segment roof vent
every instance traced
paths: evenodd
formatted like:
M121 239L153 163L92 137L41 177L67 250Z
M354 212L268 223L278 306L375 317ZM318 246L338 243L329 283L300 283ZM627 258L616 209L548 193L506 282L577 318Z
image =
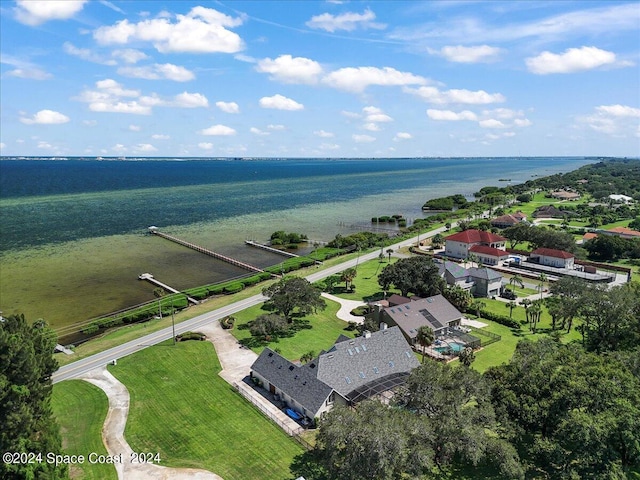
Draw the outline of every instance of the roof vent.
M290 367L289 365L289 370L292 371L294 370L294 366L292 364Z
M270 357L274 356L273 355L273 352L269 352L268 355Z
M311 369L312 367L312 369L316 367L316 364L315 363L311 363L309 366Z

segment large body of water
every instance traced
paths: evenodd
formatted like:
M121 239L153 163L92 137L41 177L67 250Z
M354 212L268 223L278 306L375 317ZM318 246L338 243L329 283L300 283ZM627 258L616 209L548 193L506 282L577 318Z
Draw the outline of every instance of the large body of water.
M0 277L0 309L6 314L22 312L30 319L44 318L55 326L73 323L151 299L153 287L136 279L141 272L150 272L166 283L181 289L244 274L241 270L145 233L150 224L211 249L263 267L279 262L281 258L243 245L246 238L264 241L275 230L297 231L317 240L331 240L337 233L349 234L351 225L369 222L372 216L401 214L410 219L422 217L421 206L428 199L456 193L469 195L486 185L507 185L499 179L511 179L511 183L520 183L535 177L570 171L593 161L585 158L537 158L352 159L215 160L211 159L148 159L137 161L14 159L0 160L0 254L3 268Z

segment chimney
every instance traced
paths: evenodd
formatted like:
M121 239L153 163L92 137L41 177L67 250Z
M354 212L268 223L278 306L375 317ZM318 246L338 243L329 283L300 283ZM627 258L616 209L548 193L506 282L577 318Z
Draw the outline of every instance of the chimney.
M363 333L363 337L367 339L371 337L371 332L367 330L364 330Z
M388 327L388 325L386 323L382 322L380 324L380 331L383 331L387 329Z

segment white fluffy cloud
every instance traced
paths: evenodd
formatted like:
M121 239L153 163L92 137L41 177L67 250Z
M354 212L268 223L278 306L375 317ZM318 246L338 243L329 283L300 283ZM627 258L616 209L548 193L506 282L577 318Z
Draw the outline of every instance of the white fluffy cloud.
M170 139L170 136L165 134L154 134L150 137L153 139L158 140L166 140Z
M503 128L507 128L507 127L504 123L499 120L495 119L486 119L484 120L480 120L479 122L479 126L483 128L497 128L495 129Z
M386 86L422 85L427 82L425 78L406 72L402 72L390 67L379 68L375 67L347 67L332 72L325 76L321 81L325 84L338 89L358 93L364 91L369 85Z
M156 152L157 148L151 144L138 144L132 148L135 153L145 153Z
M148 56L144 53L139 50L133 49L119 49L112 52L112 57L117 58L128 64L134 64L140 61L148 58Z
M213 143L207 142L201 142L197 144L199 148L205 150L212 150L214 147Z
M499 103L507 100L502 94L498 93L491 94L484 91L485 90L472 91L464 89L454 89L442 91L435 87L429 86L424 86L417 88L412 88L406 87L403 91L416 95L430 103L443 105L452 103L457 104L470 104L475 105L484 104Z
M135 41L140 42L151 42L156 49L162 53L186 52L191 53L236 53L243 49L244 45L239 35L229 29L243 24L243 19L230 17L213 9L198 6L193 8L185 15L175 15L175 19L169 14L161 15L156 18L143 20L137 23L132 23L125 19L111 26L103 26L94 31L94 37L101 45L124 44Z
M638 136L639 128L638 121L629 121L632 119L640 119L640 108L617 104L613 105L604 105L595 107L595 113L577 118L579 124L588 126L591 130L616 137L633 136Z
M616 61L616 57L615 53L593 47L584 46L580 48L570 48L561 54L556 54L546 51L535 57L526 58L525 62L530 72L537 74L542 75L557 73L572 73L594 69L606 65L613 65Z
M373 142L377 139L376 138L366 134L362 135L356 134L352 134L352 139L357 143L369 143Z
M334 133L325 131L326 130L324 130L313 131L314 135L315 135L322 138L331 138L335 136Z
M338 30L352 31L358 28L365 29L382 29L387 28L385 24L375 22L376 14L368 8L362 13L348 12L338 15L334 15L326 13L312 17L306 24L309 28L320 29L330 32L334 32Z
M141 126L132 124L130 125L129 125L128 129L131 131L137 132L141 131Z
M371 106L363 107L364 118L365 122L379 123L392 122L393 118L385 114L380 108Z
M279 124L271 124L267 125L267 127L269 130L276 131L282 131L286 129L287 128L283 125Z
M259 129L255 127L251 127L250 130L251 133L260 136L266 136L270 135L270 132L264 131Z
M235 102L230 102L218 101L215 105L221 110L226 113L235 114L240 113L239 105Z
M477 115L469 110L464 110L460 112L455 112L450 110L446 110L428 109L427 112L428 117L434 120L443 121L459 121L463 120L476 121L477 119Z
M319 63L310 59L302 57L293 57L290 55L281 55L275 59L267 58L259 61L255 68L258 72L270 74L270 79L284 83L297 84L314 84L318 82L318 77L322 74L323 70Z
M33 26L39 25L50 20L64 20L72 17L82 9L87 0L17 0L14 12L17 20L22 23Z
M192 80L195 78L195 74L189 70L183 67L168 63L164 64L157 64L137 67L129 66L120 67L117 71L120 75L128 77L145 79L150 80L158 80L165 79L180 82L184 82Z
M8 76L12 76L18 78L28 79L35 80L46 80L51 78L54 76L49 73L39 68L17 68L12 70L7 73Z
M112 66L116 65L117 63L114 59L106 58L99 54L92 51L92 50L84 48L79 48L68 42L63 43L63 51L69 55L75 56L89 62L105 65Z
M213 136L230 136L236 134L236 130L230 127L221 124L217 124L205 129L199 131L198 133L202 135Z
M59 112L51 110L46 109L39 111L30 118L25 117L21 117L20 120L22 123L30 125L33 124L47 125L62 124L67 123L71 120L69 117Z
M449 61L459 63L489 63L497 60L502 51L502 49L485 45L467 47L460 45L455 46L446 46L439 50L428 49L429 53L441 56Z
M206 97L199 93L184 92L171 98L163 98L154 93L143 96L139 90L126 89L112 78L96 82L96 88L92 90L85 90L74 99L88 104L91 111L100 112L123 113L145 115L151 115L153 107L158 106L162 107L193 108L208 107L208 101Z
M283 110L295 111L304 109L304 105L297 102L296 101L278 94L271 97L262 97L259 101L260 107L265 108Z
M398 132L395 136L393 140L395 141L408 140L413 138L413 137L410 133L404 132Z

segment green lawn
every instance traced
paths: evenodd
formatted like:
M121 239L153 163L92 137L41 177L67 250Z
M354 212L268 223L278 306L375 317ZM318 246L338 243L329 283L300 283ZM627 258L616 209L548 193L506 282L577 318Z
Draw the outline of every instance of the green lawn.
M483 318L477 319L488 325L482 329L502 336L502 340L490 345L476 353L476 359L472 367L483 373L487 368L508 362L512 356L518 341L524 339L535 340L548 336L551 328L551 317L543 305L543 312L536 333L531 332L527 323L521 325L521 330L516 330ZM482 299L486 304L485 309L498 314L509 316L509 308L506 307L506 303L496 300ZM581 322L576 319L573 324L574 328L567 335L566 330L562 332L562 342L581 341L581 334L574 329ZM521 305L513 310L513 319L522 322L526 320L525 311ZM467 316L475 318L472 314Z
M344 334L348 336L354 336L354 332L345 330L348 324L335 316L340 306L335 302L325 299L327 306L326 310L305 316L309 323L310 328L301 329L292 337L281 338L268 344L270 348L274 349L278 348L283 356L291 360L296 360L309 351L314 351L317 355L321 350L330 348L340 334ZM251 336L246 324L262 314L269 313L261 309L262 305L258 305L242 311L236 314L236 324L231 332L239 341L251 339ZM257 353L261 352L265 345L251 345L252 349Z
M70 455L82 455L86 457L92 452L106 455L107 451L102 442L102 428L108 409L108 400L106 394L99 388L87 382L80 380L69 380L53 385L52 405L53 411L61 430L64 453ZM70 468L70 477L74 479L94 479L98 480L109 479L117 479L116 470L112 465L83 463L75 465Z
M202 468L214 472L226 480L255 478L281 480L290 476L289 466L294 457L303 451L302 447L289 437L240 395L217 374L221 368L212 344L208 342L186 341L173 346L168 342L151 347L120 360L117 366L110 366L109 370L128 387L131 397L131 408L125 432L126 438L135 452L159 452L163 466Z
M355 291L350 293L344 291L344 283L339 283L331 293L342 298L352 300L365 301L375 300L383 297L383 292L378 282L378 276L385 266L389 265L389 257L385 254L384 260L381 262L377 259L372 260L365 262L359 264L357 268L357 275L352 283L355 287ZM398 261L398 258L392 257L390 263L392 264Z

